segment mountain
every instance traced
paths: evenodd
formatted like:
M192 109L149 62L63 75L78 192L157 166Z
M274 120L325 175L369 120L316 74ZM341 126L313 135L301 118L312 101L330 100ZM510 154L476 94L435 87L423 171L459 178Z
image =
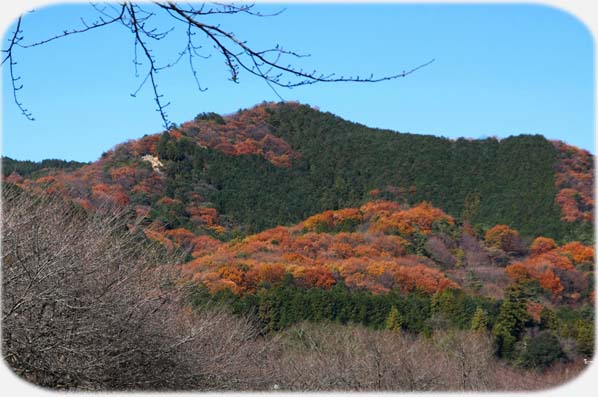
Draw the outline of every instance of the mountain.
M154 232L164 236L166 232L182 228L197 236L206 234L224 240L261 231L280 225L291 225L322 211L359 206L371 199L385 199L409 205L427 201L460 221L466 221L483 231L496 224L508 225L530 238L542 235L564 242L573 240L592 241L593 185L593 159L589 152L558 142L552 142L539 135L514 136L501 140L493 138L475 140L446 138L372 129L296 103L265 103L227 116L204 113L168 132L146 136L122 144L104 153L98 161L75 168L59 169L29 178L16 170L5 179L33 189L61 192L88 208L131 206Z
M161 288L179 287L183 303L203 310L223 306L255 325L255 338L268 338L275 332L289 333L291 344L281 347L283 352L295 351L293 345L306 343L302 322L320 323L324 334L335 338L339 331L327 331L331 322L386 331L382 338L404 332L445 350L448 336L456 332L486 338L489 355L512 364L535 369L562 364L572 368L593 353L594 339L593 158L589 152L537 135L513 136L505 139L457 140L368 128L296 103L266 103L226 116L206 112L171 130L122 143L89 164L61 162L22 163L4 157L4 183L21 187L3 190L13 199L3 200L4 209L28 214L45 203L60 202L78 227L105 218L118 221L118 230L99 236L128 237L117 247L142 251L151 246L157 247L158 262L163 253L182 254L179 263L158 267L173 272L173 279L157 281ZM12 250L6 261L29 261L40 267L37 238L39 226L51 232L61 217L37 216L35 222L22 222L13 214L11 238L2 237ZM83 261L71 270L95 277L95 273L83 271L89 263L85 255L69 254L81 237L65 224L69 239L48 231L45 246L50 256L58 258L64 252ZM111 255L90 231L85 245L112 264ZM22 252L19 227L30 233L31 253ZM160 299L149 281L134 291ZM19 272L20 282L28 290L29 272ZM67 307L78 315L88 315L76 304ZM209 332L217 335L229 330L225 324ZM194 311L185 306L180 316L191 316ZM353 350L353 341L349 339L340 343ZM124 272L128 265L126 258L117 268ZM72 291L76 303L80 292Z

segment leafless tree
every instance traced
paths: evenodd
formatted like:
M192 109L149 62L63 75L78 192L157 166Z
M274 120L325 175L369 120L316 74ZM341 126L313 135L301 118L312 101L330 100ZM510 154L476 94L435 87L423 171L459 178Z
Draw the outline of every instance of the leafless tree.
M492 391L544 389L558 385L576 376L583 368L583 364L559 365L544 374L534 371L527 371L511 367L498 361L494 355L491 337L487 333L468 331L438 331L428 338L395 331L375 331L358 325L319 324L301 323L278 335L278 342L269 344L269 361L264 363L272 388L297 391Z
M107 218L86 214L73 205L55 198L33 195L6 187L3 193L2 232L2 351L4 359L18 375L38 385L54 388L121 390L126 389L236 389L259 388L259 379L246 372L254 367L262 350L251 321L217 310L186 310L186 290L177 273L178 256L164 252L162 248L145 243L129 233L119 215Z
M442 239L436 236L432 236L427 239L425 245L425 249L432 259L433 259L442 266L447 267L453 267L457 263L457 259L453 256L451 252Z
M146 84L150 84L158 111L166 128L171 127L166 110L170 103L165 100L159 89L157 75L160 71L170 68L185 59L195 80L198 90L203 91L195 64L198 59L209 57L213 51L221 56L232 82L238 83L242 72L261 78L280 99L277 88L289 88L317 83L344 82L372 83L391 80L404 77L432 63L433 59L408 70L386 76L348 76L305 70L289 63L306 56L277 44L265 49L257 49L225 27L209 23L206 16L244 14L256 17L275 16L281 12L266 15L255 10L253 4L230 4L214 3L182 4L174 2L153 1L149 4L126 2L111 4L91 4L96 14L95 19L88 21L82 19L79 27L65 29L59 34L34 42L25 41L22 15L17 20L15 30L9 35L8 44L3 50L2 65L8 64L14 101L25 118L33 120L33 115L23 104L18 95L23 85L15 70L17 50L41 46L66 37L118 25L123 25L133 38L135 74L139 75L139 68L144 66L145 70L141 83L132 95L136 95ZM185 39L177 58L167 62L161 61L151 46L169 36L177 29L185 31ZM163 30L157 27L159 18L165 18L171 25Z
M472 267L486 266L490 264L490 258L488 254L484 248L476 238L466 233L463 233L460 242L460 247L464 252L465 260L467 264Z

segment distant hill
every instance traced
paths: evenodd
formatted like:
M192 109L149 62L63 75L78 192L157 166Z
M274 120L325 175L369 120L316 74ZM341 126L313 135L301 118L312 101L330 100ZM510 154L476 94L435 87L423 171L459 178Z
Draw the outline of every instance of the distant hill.
M83 166L62 164L40 176L22 167L5 166L4 175L12 168L16 173L5 179L33 189L43 189L68 195L87 208L130 206L153 232L165 238L167 232L182 228L197 236L206 234L224 240L282 225L291 225L320 212L358 206L372 199L384 199L410 205L426 200L461 222L466 221L483 231L496 224L508 225L527 237L546 236L565 242L575 240L592 242L593 184L593 159L589 153L560 142L552 142L539 135L521 135L504 139L458 140L369 128L297 103L263 104L228 116L204 113L172 130L124 143L107 152L97 161Z
M26 160L16 160L9 157L1 156L2 168L2 176L7 177L14 173L24 177L38 177L48 172L56 170L74 170L88 163L82 162L61 160L57 159L47 159L37 162Z

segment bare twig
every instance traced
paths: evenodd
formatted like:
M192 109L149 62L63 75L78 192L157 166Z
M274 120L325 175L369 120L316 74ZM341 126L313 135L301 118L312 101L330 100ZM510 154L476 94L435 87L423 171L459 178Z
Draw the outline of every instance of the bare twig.
M199 74L195 62L196 58L208 58L210 54L203 55L198 52L203 47L195 42L198 38L197 32L222 56L231 81L238 83L242 71L262 79L281 100L283 98L275 88L290 88L318 83L331 83L346 82L373 83L387 81L405 77L431 64L433 59L401 73L381 77L369 76L339 76L335 73L322 73L315 70L307 71L288 63L287 58L297 59L309 56L286 49L279 45L259 50L251 46L244 40L218 25L207 23L205 19L211 15L223 15L244 14L257 17L267 17L279 15L285 9L269 14L265 14L254 10L254 4L227 4L223 3L181 4L169 1L153 1L155 7L150 11L138 4L127 2L102 6L90 4L99 16L91 23L81 18L82 27L69 29L45 39L28 44L22 43L20 18L5 53L2 64L10 60L9 64L13 88L14 100L24 116L33 119L31 114L18 99L17 93L23 86L18 84L20 77L15 76L13 69L15 64L13 50L15 46L27 49L47 44L56 40L117 24L125 26L133 34L135 76L139 78L139 68L142 64L137 57L139 47L148 65L147 73L131 96L136 96L147 83L151 83L154 100L165 128L172 127L165 110L170 103L166 101L158 88L157 73L162 70L170 68L177 64L186 56L197 88L201 93L207 89L200 84ZM152 52L150 42L164 40L179 26L183 26L187 41L183 49L173 61L159 66L157 56ZM159 11L171 20L171 27L163 31L150 27L150 23L159 17Z
M15 46L19 46L20 41L23 40L21 26L22 20L22 16L18 18L16 27L10 40L9 39L10 44L6 50L1 50L6 54L2 60L1 66L8 62L13 96L13 99L15 103L24 117L31 121L35 120L31 112L25 108L23 104L18 97L18 91L23 90L23 85L20 81L22 77L16 76L14 68L18 63L14 60L14 50Z

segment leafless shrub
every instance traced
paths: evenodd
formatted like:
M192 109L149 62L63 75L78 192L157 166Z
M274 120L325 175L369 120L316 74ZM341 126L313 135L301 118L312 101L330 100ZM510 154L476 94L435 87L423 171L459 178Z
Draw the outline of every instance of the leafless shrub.
M486 333L476 332L437 332L432 339L436 347L446 354L449 365L446 365L444 376L451 380L450 389L455 390L466 390L485 391L493 388L493 375L491 370L491 366L494 361L492 341L490 337Z
M274 380L283 390L301 390L310 391L333 390L354 390L358 391L379 390L443 390L447 388L443 380L442 354L434 349L430 349L426 341L405 334L388 331L372 331L360 326L344 326L329 324L325 326L303 323L289 330L284 334L280 344L281 354L280 362L275 365L279 368Z
M463 233L460 242L460 248L464 251L466 263L470 266L475 266L473 267L489 265L490 261L488 254L484 248L476 238L466 233Z
M343 326L336 324L318 324L302 323L284 332L277 343L269 345L276 350L270 352L269 371L272 387L296 391L457 391L494 391L543 389L558 385L576 376L582 368L578 365L560 365L543 374L535 371L526 371L508 366L495 358L491 337L486 333L467 331L437 331L429 338L390 331L376 331L360 326Z
M435 236L431 236L425 243L425 248L428 253L435 261L444 266L448 266L450 267L454 266L457 262L456 258L452 255L450 251L444 242L441 238Z
M10 367L20 376L38 385L54 388L103 389L231 389L257 387L243 371L253 365L254 352L261 350L251 343L255 333L249 322L218 311L184 312L183 288L175 282L177 256L166 253L158 247L137 240L127 231L118 215L108 218L95 217L83 213L74 206L53 198L33 196L15 189L4 189L2 221L2 342L3 356Z
M490 265L491 266L483 266L473 267L469 269L475 276L478 280L484 284L489 283L494 283L498 284L501 288L505 288L509 283L510 281L503 268L501 268Z

